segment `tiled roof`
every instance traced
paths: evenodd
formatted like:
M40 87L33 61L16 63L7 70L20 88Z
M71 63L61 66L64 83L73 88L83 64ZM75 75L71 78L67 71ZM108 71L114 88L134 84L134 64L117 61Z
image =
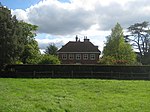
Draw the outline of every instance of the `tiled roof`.
M78 41L70 41L65 45L59 50L58 49L58 53L63 52L95 52L100 53L100 50L98 50L98 46L94 46L90 41L86 41L82 42Z

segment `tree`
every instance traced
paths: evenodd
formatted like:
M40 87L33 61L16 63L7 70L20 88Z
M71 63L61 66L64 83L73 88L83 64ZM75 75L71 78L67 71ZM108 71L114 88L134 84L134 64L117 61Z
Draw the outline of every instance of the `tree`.
M37 29L38 27L35 25L31 25L33 24L26 23L22 21L20 21L19 24L22 28L23 39L22 40L24 44L24 50L22 54L20 56L20 60L25 64L37 64L39 60L40 54L40 52L37 41L33 38L36 36L36 33L34 33Z
M57 56L47 54L43 54L41 59L39 63L40 64L60 64L60 62Z
M57 53L58 48L54 45L56 44L50 44L46 49L45 54L55 55L56 57Z
M137 23L133 25L131 25L128 29L128 30L130 33L130 35L125 36L126 41L129 41L132 45L134 48L135 49L137 49L139 53L140 57L139 61L143 63L143 60L147 54L149 49L150 49L150 45L149 47L150 41L150 31L148 25L149 27L149 23L145 21L141 23Z
M33 58L37 57L40 54L39 51L38 45L34 37L37 34L33 32L37 30L37 26L26 23L22 21L18 21L16 18L16 16L12 16L11 13L11 11L7 8L0 5L0 65L9 64L14 64L17 62L23 61L23 63L35 63L35 61L33 61Z
M23 63L26 64L37 64L39 61L40 57L40 53L37 41L33 40L32 41L25 45L24 51L23 52L21 56L20 57L22 58L20 58Z
M131 64L135 63L136 59L136 56L133 50L129 44L125 42L123 32L123 30L119 23L117 23L115 27L112 30L112 31L111 35L107 37L107 40L104 47L103 54L103 59L101 60L106 59L108 58L106 57L112 57L113 60L114 58L113 64Z
M15 63L16 61L17 59L18 61L19 55L17 55L23 51L22 43L20 37L22 35L21 33L21 29L16 18L16 17L11 15L11 11L5 7L4 8L1 4L0 7L0 65L9 64Z

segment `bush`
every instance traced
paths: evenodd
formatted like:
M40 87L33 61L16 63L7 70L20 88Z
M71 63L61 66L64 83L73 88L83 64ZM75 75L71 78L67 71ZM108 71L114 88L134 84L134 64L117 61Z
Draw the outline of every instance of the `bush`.
M115 64L115 58L110 56L104 56L106 57L102 57L99 61L99 65L100 64L112 65Z
M17 64L22 64L24 63L19 60L18 60L14 63Z
M41 61L40 59L39 64L60 64L60 61L57 56L45 54L41 56Z

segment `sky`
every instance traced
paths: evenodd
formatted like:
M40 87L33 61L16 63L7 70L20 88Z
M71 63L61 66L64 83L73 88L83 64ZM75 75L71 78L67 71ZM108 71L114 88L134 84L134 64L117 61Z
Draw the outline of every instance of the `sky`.
M120 23L124 30L128 28L129 26L139 22L147 21L150 22L150 0L0 0L1 3L11 9L12 15L16 15L18 20L23 20L26 22L40 26L37 32L37 36L35 37L39 44L40 49L45 49L48 45L54 43L59 49L63 45L70 41L74 41L77 34L81 41L84 39L84 36L87 36L91 42L98 46L101 51L103 50L103 47L106 40L105 39L106 36L110 35L111 29L115 26L117 22Z

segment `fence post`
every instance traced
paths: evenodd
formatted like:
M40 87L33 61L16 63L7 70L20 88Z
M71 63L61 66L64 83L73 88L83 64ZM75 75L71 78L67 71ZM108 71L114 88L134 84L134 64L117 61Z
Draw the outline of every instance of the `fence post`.
M71 76L73 79L73 69L71 72Z
M111 79L111 78L114 79L113 71L111 71L111 76L109 78L109 75L107 75L107 78Z
M36 72L34 70L33 72L33 78L35 78L35 76Z
M91 74L90 78L93 77L93 71L91 71Z
M52 77L51 78L55 77L54 76L54 71L52 71Z
M121 73L119 71L119 75L118 79L120 80L120 75Z

